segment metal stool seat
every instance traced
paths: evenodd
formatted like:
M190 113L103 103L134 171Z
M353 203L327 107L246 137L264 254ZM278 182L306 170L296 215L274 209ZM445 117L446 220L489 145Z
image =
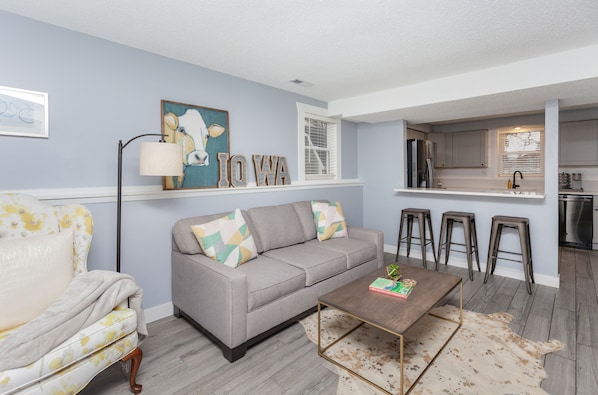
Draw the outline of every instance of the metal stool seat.
M495 216L492 219L492 225L489 245L487 265L484 283L486 283L490 274L494 273L497 259L502 259L517 262L522 262L527 290L530 295L532 291L531 283L535 283L533 273L532 256L529 225L529 219L523 217ZM517 229L520 241L521 249L521 253L499 250L500 241L503 228L508 228ZM499 253L521 256L521 260L499 257Z
M427 268L426 257L426 245L431 244L434 258L436 265L436 270L438 270L433 233L431 222L431 217L429 209L408 208L401 211L401 219L398 240L397 251L395 261L398 261L399 254L401 243L406 242L407 244L407 257L409 257L412 241L412 239L418 239L420 243L413 243L421 246L422 260L424 268ZM419 230L419 237L412 236L413 225L414 219L417 219ZM402 238L403 230L403 226L405 221L407 221L407 235ZM429 237L426 234L426 228L428 229Z
M467 257L469 276L470 280L473 280L472 256L475 252L475 255L478 271L481 271L479 261L477 234L475 222L475 214L467 212L448 211L443 213L441 225L441 230L439 242L438 253L436 264L438 266L443 246L445 247L445 266L448 262L452 244L465 247L465 251L454 250L457 252L465 253ZM452 235L453 225L455 222L462 223L463 227L465 243L460 243L452 242Z

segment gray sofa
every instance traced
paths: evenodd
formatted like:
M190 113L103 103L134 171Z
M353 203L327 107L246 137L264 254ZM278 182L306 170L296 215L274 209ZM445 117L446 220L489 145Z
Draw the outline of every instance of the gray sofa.
M199 244L191 229L192 225L205 223L224 216L229 213L222 213L181 219L174 226L172 232L172 296L175 316L187 319L221 347L225 357L232 362L244 356L248 347L266 337L314 311L317 305L318 297L381 267L383 263L383 233L379 231L348 226L348 238L336 238L318 242L310 201L302 201L293 203L273 206L252 208L242 212L256 244L258 257L236 268L225 266L203 255Z

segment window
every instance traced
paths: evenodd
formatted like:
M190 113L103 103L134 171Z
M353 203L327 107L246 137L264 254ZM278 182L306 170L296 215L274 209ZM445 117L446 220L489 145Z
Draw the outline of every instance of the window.
M544 130L540 127L498 130L498 176L511 176L517 169L526 175L544 176Z
M341 178L340 171L340 120L326 116L326 109L310 106L304 104L298 103L299 143L299 158L300 180L335 180Z

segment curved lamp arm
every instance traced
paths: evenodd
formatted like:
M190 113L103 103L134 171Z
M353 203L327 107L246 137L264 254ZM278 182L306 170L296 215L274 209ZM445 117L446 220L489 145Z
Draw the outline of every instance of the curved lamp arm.
M122 140L119 140L118 145L118 170L117 193L117 240L116 263L116 270L120 273L121 240L121 218L122 196L122 152L125 147L130 143L135 140L142 137L149 136L161 136L160 142L165 142L164 138L168 136L167 134L162 134L149 133L145 134L141 134L132 138L123 144Z

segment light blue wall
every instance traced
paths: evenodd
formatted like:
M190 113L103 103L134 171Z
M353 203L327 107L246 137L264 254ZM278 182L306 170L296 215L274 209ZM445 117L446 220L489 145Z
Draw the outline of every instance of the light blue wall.
M364 226L378 228L384 231L387 249L396 252L400 214L403 207L430 208L435 236L439 235L441 217L444 211L462 211L475 213L480 249L480 261L486 262L491 221L493 215L506 215L528 217L530 221L534 267L535 272L555 278L558 273L558 183L556 175L558 171L558 134L559 110L557 101L551 101L546 104L545 125L545 143L546 159L545 174L555 177L546 176L545 185L545 199L517 199L503 198L420 194L392 192L396 188L403 188L405 173L404 157L405 125L403 121L374 124L359 124L358 129L358 138L359 144L358 157L360 158L359 179L365 181L364 198ZM501 243L501 249L518 250L518 239L507 234ZM498 265L515 270L521 270L521 263L499 261ZM402 256L406 252L403 245Z
M383 230L386 245L396 244L396 237L398 233L398 221L401 205L392 189L401 186L404 178L403 172L405 124L402 120L375 124L359 124L358 133L359 148L358 155L360 159L359 174L359 179L365 181L364 196L364 226Z
M0 35L7 38L0 63L0 86L47 92L49 96L49 139L0 136L0 166L2 170L0 191L77 189L110 187L116 189L117 175L117 143L142 133L160 133L160 100L164 99L230 111L230 154L244 154L249 160L252 154L285 155L293 181L297 179L297 117L296 102L325 107L326 103L120 45L6 13L0 11ZM242 194L235 193L187 198L127 201L123 203L122 244L122 270L133 275L144 289L144 304L146 308L170 302L170 230L175 221L183 217L307 199L328 199L341 201L350 225L362 226L363 186L355 185L317 189L284 189ZM90 256L90 269L113 269L115 265L115 248L116 211L114 201L94 202L85 203L91 209L95 222L94 239ZM349 180L357 177L357 127L349 122L342 122L343 177ZM123 182L124 186L161 185L160 177L142 177L138 175L138 139L125 149L123 161ZM249 168L249 181L255 181L252 167Z
M126 140L141 133L160 133L160 100L164 99L230 111L230 154L244 154L249 160L252 154L268 154L286 156L293 180L297 178L297 122L296 101L323 107L326 103L134 49L5 13L0 12L0 33L11 38L4 49L0 69L0 85L49 93L50 136L48 140L0 136L3 163L20 163L3 182L5 188L52 187L114 185L117 169L116 156L118 139ZM124 158L125 171L135 168L137 161L137 149L126 148ZM156 181L131 173L124 175L125 185L152 184ZM357 174L351 167L345 170L349 179Z
M341 123L341 140L342 144L341 148L342 170L342 174L343 178L348 179L357 178L358 172L358 146L357 142L358 130L357 124L351 122L343 121Z

